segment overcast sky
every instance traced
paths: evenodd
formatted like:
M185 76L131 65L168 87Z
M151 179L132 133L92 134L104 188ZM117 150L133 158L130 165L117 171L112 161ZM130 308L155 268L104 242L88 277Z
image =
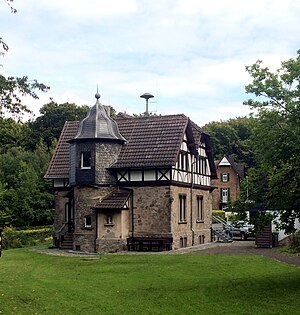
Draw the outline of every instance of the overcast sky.
M9 45L9 50L0 62L3 66L2 73L14 76L25 75L51 86L50 92L41 96L40 102L30 104L35 107L35 112L52 97L58 102L74 102L79 105L87 104L91 106L95 103L94 95L98 84L102 103L111 105L118 111L125 111L130 114L145 112L145 101L138 96L146 92L155 95L154 102L149 104L149 110L159 114L171 114L184 113L201 126L211 121L218 121L245 115L250 111L241 103L252 96L244 94L244 86L252 81L245 71L245 66L253 63L258 59L262 59L267 66L279 68L280 61L296 57L296 51L300 48L299 41L300 1L290 0L144 0L87 0L83 1L67 0L14 0L13 5L19 12L12 15L4 0L0 0L0 35Z

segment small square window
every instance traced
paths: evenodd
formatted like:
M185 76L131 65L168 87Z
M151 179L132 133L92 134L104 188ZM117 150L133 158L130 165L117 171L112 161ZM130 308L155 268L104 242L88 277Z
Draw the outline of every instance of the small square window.
M221 176L221 181L224 182L228 182L229 180L229 173L222 173Z
M87 169L91 168L91 152L89 151L84 151L82 152L81 153L81 165L80 165L82 169Z
M110 214L109 213L106 217L106 224L111 225L113 224L113 216Z
M205 242L205 235L200 235L199 238L199 244L204 244Z
M187 237L180 237L180 248L182 248L187 247Z
M85 219L85 227L88 228L92 226L92 220L91 216L86 216Z

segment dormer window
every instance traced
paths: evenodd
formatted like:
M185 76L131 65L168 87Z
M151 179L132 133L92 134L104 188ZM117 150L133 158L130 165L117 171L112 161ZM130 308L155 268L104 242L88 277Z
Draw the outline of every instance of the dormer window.
M91 167L91 152L89 151L84 151L82 152L81 153L81 160L80 165L81 169L90 169Z

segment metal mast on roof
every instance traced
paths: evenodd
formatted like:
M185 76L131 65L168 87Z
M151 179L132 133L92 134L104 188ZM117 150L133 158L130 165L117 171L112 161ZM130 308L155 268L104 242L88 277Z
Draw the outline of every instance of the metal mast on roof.
M152 94L148 93L144 93L144 94L140 96L140 97L145 99L146 101L146 115L147 115L149 114L148 109L148 101L149 99L154 97Z

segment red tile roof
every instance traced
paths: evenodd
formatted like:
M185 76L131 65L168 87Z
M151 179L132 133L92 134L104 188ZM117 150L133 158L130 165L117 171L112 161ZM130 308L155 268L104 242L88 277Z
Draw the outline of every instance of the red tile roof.
M189 128L192 139L187 139L193 141L199 145L200 137L205 136L205 139L209 139L201 130L197 125L192 122L184 114L178 115L158 116L138 118L123 118L119 117L116 119L119 127L120 132L127 141L127 143L123 145L117 161L111 168L150 167L166 167L175 165L176 163L180 148L185 133ZM74 138L77 132L79 122L66 122L60 137L55 151L44 178L69 178L69 144L67 141ZM209 149L208 154L212 156ZM190 145L195 145L191 142ZM214 169L214 162L212 168Z
M50 179L57 178L69 178L69 144L67 141L74 138L76 134L78 129L79 123L78 121L66 121L60 136L54 153L50 162L44 178Z
M97 202L94 208L95 209L123 209L127 201L131 194L131 191L122 189L113 192Z
M122 148L117 161L111 168L144 167L169 166L175 165L181 144L188 121L187 117L183 115L170 115L168 116L159 116L139 118L134 118L118 119L118 125L121 133L128 141Z

